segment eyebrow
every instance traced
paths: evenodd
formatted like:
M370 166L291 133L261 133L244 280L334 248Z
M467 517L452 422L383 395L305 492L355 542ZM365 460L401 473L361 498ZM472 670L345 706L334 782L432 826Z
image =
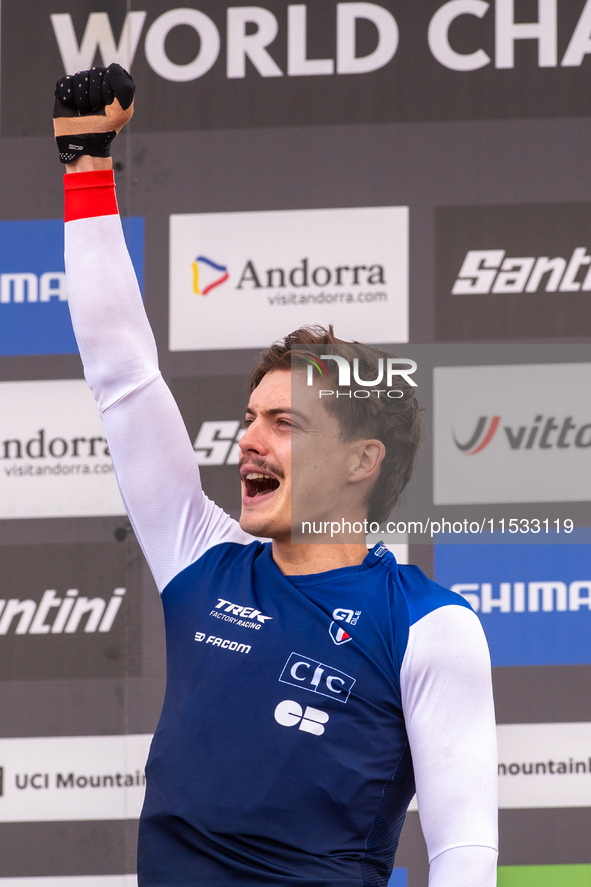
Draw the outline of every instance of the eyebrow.
M301 412L290 407L278 407L260 411L261 414L270 417L282 414L287 414L292 415L304 421L309 421L308 417ZM249 405L247 405L244 412L255 415L256 411Z

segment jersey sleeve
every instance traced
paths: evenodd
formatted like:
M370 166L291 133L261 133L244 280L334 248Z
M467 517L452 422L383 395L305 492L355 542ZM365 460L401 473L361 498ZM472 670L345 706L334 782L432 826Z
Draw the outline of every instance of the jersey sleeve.
M195 454L178 408L159 371L156 346L122 230L116 202L113 174L111 170L65 174L65 256L68 302L86 377L102 416L103 424L125 508L160 591L173 577L215 544L227 541L250 543L253 538L242 532L238 524L203 494Z
M496 883L497 835L497 764L496 733L489 652L482 628L476 615L464 606L447 605L426 614L410 627L408 643L401 669L402 702L414 766L419 814L430 860L430 887L494 887Z

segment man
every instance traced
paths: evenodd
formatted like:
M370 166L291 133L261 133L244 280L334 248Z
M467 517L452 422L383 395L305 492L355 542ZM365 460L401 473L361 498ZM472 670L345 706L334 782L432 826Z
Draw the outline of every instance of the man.
M388 423L397 427L385 445L379 430L383 407L372 400L372 433L355 428L355 417L316 401L291 413L291 344L334 350L325 331L304 330L270 349L255 370L241 446L242 514L239 525L202 494L195 456L180 414L158 370L156 350L118 218L109 151L110 141L133 112L133 84L123 69L113 64L58 81L55 125L61 159L66 166L66 258L68 297L86 376L101 412L124 503L162 596L166 622L168 683L164 705L147 766L147 793L140 825L138 868L140 887L235 887L239 885L297 885L307 887L386 887L407 806L415 791L430 855L430 887L491 887L496 881L496 784L495 733L488 653L479 621L462 598L433 584L416 567L399 567L383 545L369 552L360 537L346 544L291 544L292 443L314 454L294 486L294 496L325 513L337 494L340 506L360 515L386 514L410 475L421 433L412 387L402 385L404 404L396 411L390 402ZM270 536L272 543L261 544L253 535Z

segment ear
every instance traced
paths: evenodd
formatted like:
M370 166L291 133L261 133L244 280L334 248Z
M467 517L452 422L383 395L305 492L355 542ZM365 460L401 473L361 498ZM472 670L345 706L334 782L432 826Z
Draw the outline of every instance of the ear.
M380 441L376 439L362 440L355 442L350 466L347 478L348 482L353 483L358 483L364 481L375 481L379 472L382 463L385 457L386 451L384 444Z

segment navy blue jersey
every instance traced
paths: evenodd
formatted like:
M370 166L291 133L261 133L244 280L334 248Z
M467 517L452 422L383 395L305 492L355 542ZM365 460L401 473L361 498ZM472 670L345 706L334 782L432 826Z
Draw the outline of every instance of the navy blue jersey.
M270 544L227 543L216 546L169 582L162 595L166 624L168 684L162 713L147 766L148 787L140 828L139 871L142 885L230 885L303 882L307 885L387 885L406 809L415 792L412 761L401 702L400 672L412 623L430 611L451 604L469 607L461 597L430 582L416 567L399 567L385 546L376 546L361 565L305 576L285 577L273 561Z

